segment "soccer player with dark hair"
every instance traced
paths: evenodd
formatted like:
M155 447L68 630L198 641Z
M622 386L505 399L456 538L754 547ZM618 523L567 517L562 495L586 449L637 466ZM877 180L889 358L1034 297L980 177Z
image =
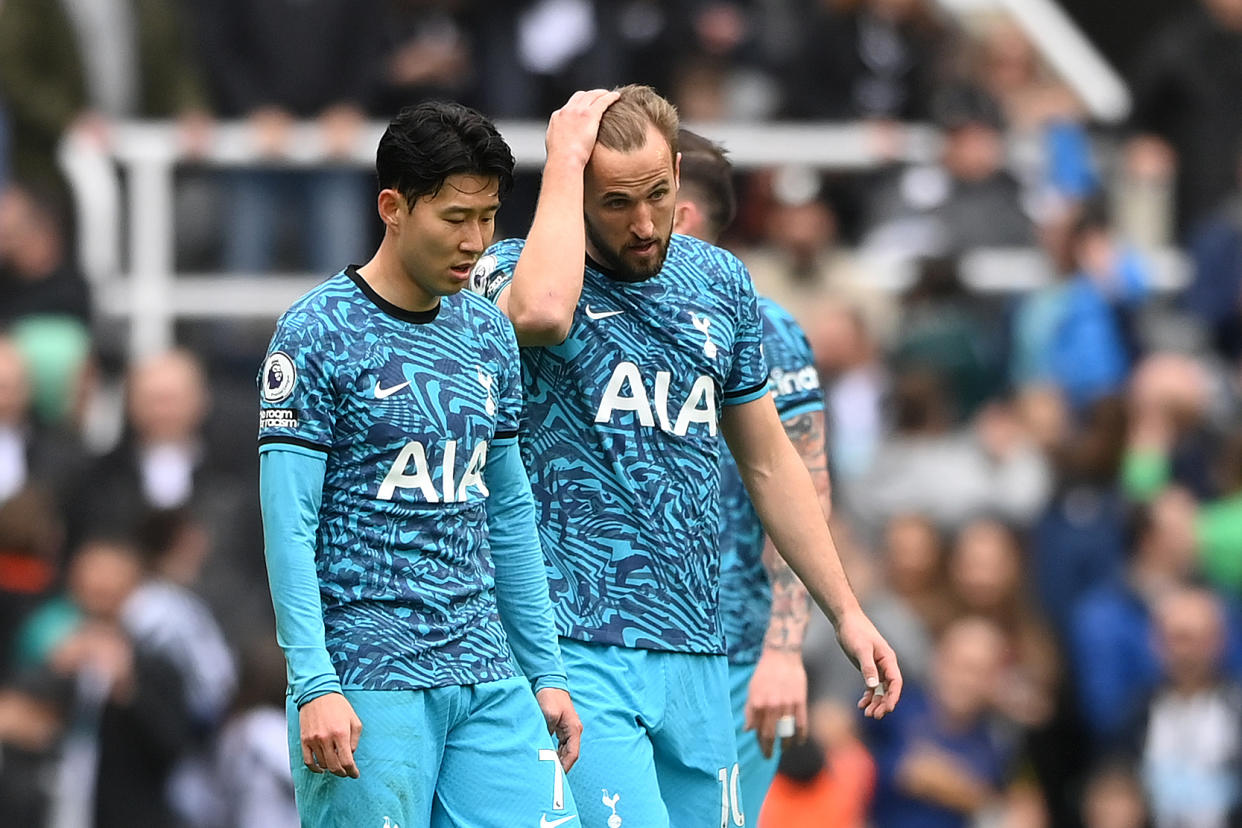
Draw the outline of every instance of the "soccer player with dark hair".
M346 268L298 300L280 319L260 377L260 487L268 572L289 677L289 730L298 805L305 826L468 826L559 825L576 817L563 775L576 759L581 726L568 695L537 535L533 499L515 440L523 400L517 346L511 326L494 306L462 289L493 235L494 217L512 181L513 156L490 120L458 104L428 103L405 110L390 123L377 149L378 212L385 226L383 241L368 264Z
M539 525L561 645L585 727L582 759L570 776L585 828L744 825L724 642L718 616L719 436L723 433L772 540L834 622L842 646L861 666L867 684L860 705L868 715L882 716L894 707L902 684L894 653L861 610L840 566L810 474L786 435L768 389L768 373L761 350L762 326L749 274L734 256L705 242L672 232L678 177L678 117L674 107L646 86L578 92L550 118L541 194L528 238L495 244L477 266L475 286L508 313L521 344L527 407L521 443L540 512Z
M747 810L755 819L778 767L781 737L807 737L807 680L801 653L812 600L804 587L767 537L727 446L721 451L720 612L729 663L730 687L739 759L742 798ZM763 344L774 401L784 429L810 473L825 516L832 510L826 451L825 404L810 344L790 314L770 299L758 297ZM680 182L674 214L674 231L714 243L733 220L736 210L731 164L722 148L688 129L679 130Z

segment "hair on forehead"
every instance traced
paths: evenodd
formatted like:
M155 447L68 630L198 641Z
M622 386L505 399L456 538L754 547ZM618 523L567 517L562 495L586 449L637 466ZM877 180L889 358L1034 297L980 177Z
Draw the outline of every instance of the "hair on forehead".
M674 158L678 150L679 117L676 108L649 86L631 84L617 88L621 96L604 111L597 134L597 143L609 149L620 152L629 152L646 146L648 126L654 126L666 141Z

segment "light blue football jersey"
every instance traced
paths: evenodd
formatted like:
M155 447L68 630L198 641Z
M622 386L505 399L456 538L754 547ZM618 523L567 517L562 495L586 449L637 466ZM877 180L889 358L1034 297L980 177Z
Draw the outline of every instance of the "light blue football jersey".
M596 263L586 262L582 294L567 339L557 346L521 348L526 405L520 440L534 494L558 631L562 636L586 642L671 651L720 654L725 652L719 618L719 420L722 406L752 401L767 393L768 381L760 343L762 331L752 283L744 266L732 254L691 237L674 235L662 271L645 282L617 280ZM494 300L509 283L524 242L510 239L492 246L476 268L473 287Z
M742 481L735 462L721 441L721 608L729 661L735 664L752 664L758 661L770 618L771 585L762 561L765 533ZM789 313L774 302L761 297L758 302L763 324L763 348L770 370L770 378L777 408L782 420L787 421L805 413L825 410L824 399L810 346L805 335Z
M508 320L490 303L468 292L442 298L437 310L419 313L399 309L376 294L352 266L308 293L281 316L260 376L260 452L288 443L325 452L326 466L315 553L328 650L344 688L364 690L416 689L487 682L518 675L498 613L487 530L483 471L490 443L515 439L522 403L516 341Z

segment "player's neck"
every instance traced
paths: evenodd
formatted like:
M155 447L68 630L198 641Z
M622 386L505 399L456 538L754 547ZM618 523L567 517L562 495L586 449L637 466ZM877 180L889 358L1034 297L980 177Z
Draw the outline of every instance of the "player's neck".
M395 254L383 243L372 259L358 269L358 273L377 294L386 301L403 310L419 313L433 310L439 306L440 297L429 294L406 274Z

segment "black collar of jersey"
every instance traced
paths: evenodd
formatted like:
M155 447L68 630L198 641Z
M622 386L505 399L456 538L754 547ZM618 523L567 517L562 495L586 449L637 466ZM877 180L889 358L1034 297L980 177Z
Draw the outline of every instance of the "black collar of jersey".
M434 308L424 311L414 311L402 308L392 303L380 296L358 271L359 266L350 264L344 272L364 294L370 300L383 312L402 321L418 324L426 324L435 320L439 312L442 302L438 302Z
M635 284L647 281L659 275L658 272L652 276L644 278L629 278L601 264L592 258L588 252L585 258L587 266L597 271L610 280L631 284Z

